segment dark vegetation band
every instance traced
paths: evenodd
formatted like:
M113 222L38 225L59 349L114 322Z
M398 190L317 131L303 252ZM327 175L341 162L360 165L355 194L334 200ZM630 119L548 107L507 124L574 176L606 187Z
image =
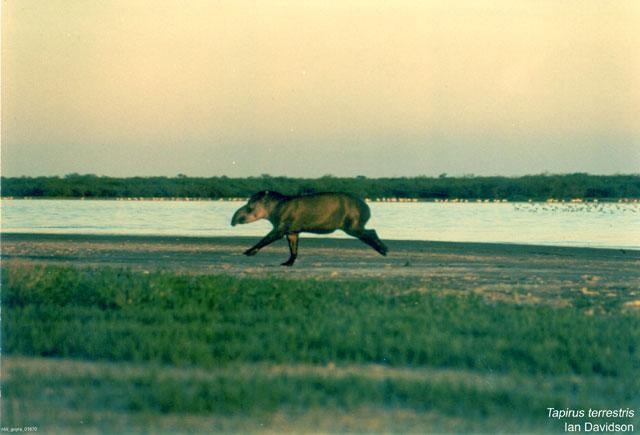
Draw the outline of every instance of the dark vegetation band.
M198 198L202 199L245 198L260 190L273 190L292 195L327 191L348 192L363 198L409 198L421 200L454 199L504 199L512 201L543 201L551 198L568 200L577 198L584 199L612 200L640 198L640 175L593 175L577 173L573 174L553 175L546 174L515 177L493 176L489 177L479 176L448 177L444 174L438 177L404 177L382 178L324 176L319 178L298 178L264 175L256 177L232 178L224 176L210 177L190 177L182 175L175 177L141 177L119 178L105 176L70 174L63 177L1 177L1 193L3 197L68 198Z

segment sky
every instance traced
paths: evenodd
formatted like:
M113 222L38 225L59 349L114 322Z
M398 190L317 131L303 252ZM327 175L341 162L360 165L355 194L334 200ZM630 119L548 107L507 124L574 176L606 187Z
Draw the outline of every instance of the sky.
M640 173L640 2L635 0L481 0L437 1L321 0L313 1L7 0L2 2L2 175L7 176L89 173L113 176L185 175L196 176L254 176L264 174L298 177L338 176L509 175L585 172L599 174Z

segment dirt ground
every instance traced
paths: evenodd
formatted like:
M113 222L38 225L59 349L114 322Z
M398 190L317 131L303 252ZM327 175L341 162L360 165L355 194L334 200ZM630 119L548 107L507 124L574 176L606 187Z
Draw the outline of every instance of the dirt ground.
M258 238L236 237L203 238L185 237L13 234L1 234L2 259L5 264L19 262L89 266L103 265L141 270L164 270L186 273L226 273L241 276L280 276L295 279L341 279L360 278L406 280L413 287L422 283L436 283L438 288L469 289L479 292L513 296L515 289L520 298L530 298L532 303L550 296L561 304L561 295L565 290L579 291L586 295L597 293L601 295L626 293L625 298L636 299L640 289L640 251L516 245L407 241L387 241L390 253L385 258L359 241L352 239L301 238L298 259L293 267L279 266L289 256L286 240L275 242L252 257L242 255L243 251L257 242Z

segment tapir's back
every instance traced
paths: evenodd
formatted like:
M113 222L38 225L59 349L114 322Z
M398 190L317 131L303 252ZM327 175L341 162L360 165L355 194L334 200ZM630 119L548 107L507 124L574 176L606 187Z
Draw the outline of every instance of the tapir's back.
M326 233L338 229L349 230L347 229L363 228L370 216L369 207L360 199L345 193L318 193L290 198L282 204L279 219L291 231L302 231Z

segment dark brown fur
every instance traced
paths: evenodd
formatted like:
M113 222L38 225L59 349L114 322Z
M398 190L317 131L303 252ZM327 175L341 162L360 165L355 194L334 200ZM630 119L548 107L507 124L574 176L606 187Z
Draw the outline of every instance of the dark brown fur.
M386 255L388 249L378 237L374 229L365 229L365 225L370 217L370 210L366 203L360 199L344 193L321 193L298 196L286 196L277 192L263 191L255 194L250 198L247 204L236 211L231 219L231 225L250 223L260 219L267 219L273 224L273 230L254 246L243 253L249 256L254 255L263 247L286 236L289 244L290 252L290 258L282 264L288 266L292 266L297 256L299 232L306 232L326 234L339 229L350 235L359 239L370 246L382 255Z

